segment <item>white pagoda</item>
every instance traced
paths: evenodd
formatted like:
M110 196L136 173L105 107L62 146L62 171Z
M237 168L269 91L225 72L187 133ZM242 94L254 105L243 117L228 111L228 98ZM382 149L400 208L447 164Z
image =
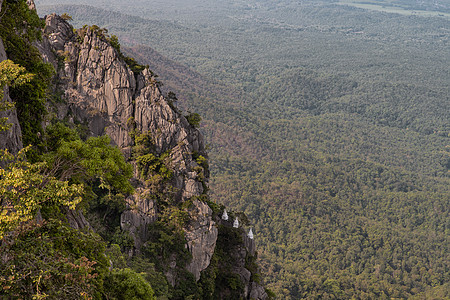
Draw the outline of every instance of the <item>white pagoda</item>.
M238 228L239 226L239 222L237 217L236 217L234 222L233 225L234 228Z
M248 234L248 237L251 239L255 238L254 237L251 227Z
M224 212L222 216L222 219L226 221L228 220L228 215L226 209L224 209Z

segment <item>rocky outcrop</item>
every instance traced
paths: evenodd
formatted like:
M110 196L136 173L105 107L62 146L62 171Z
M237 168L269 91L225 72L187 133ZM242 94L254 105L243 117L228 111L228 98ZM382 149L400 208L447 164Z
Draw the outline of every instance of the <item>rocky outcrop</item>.
M36 6L34 2L34 0L27 0L26 2L29 8L29 9L34 10L36 10Z
M149 133L153 140L155 155L169 154L168 162L173 174L170 183L175 202L183 202L191 200L193 204L188 212L191 220L184 228L187 246L193 257L187 267L194 275L197 281L200 277L200 272L207 267L213 254L217 237L217 229L212 218L212 212L208 205L196 199L204 193L204 187L207 183L207 171L197 163L195 156L207 157L202 136L198 130L189 124L185 117L162 95L156 80L147 68L138 73L133 72L125 62L121 53L114 48L102 29L95 26L81 28L75 35L72 27L59 16L53 14L46 17L45 38L38 46L45 60L53 64L57 70L58 85L57 89L63 91L68 105L61 105L55 109L59 118L69 117L88 125L91 135L96 136L106 134L110 136L113 143L120 147L127 158L131 158L131 152L134 142L129 133L131 125L137 132ZM127 229L134 238L137 251L149 237L146 228L158 218L157 202L144 195L150 193L143 183L138 183L137 193L127 199L129 208L121 217L122 228Z
M156 221L157 219L157 213L156 204L154 200L150 198L144 189L138 188L134 194L126 199L128 206L133 208L122 213L121 218L121 228L125 229L133 236L135 249L139 249L142 245L142 242L148 240L148 225Z
M250 290L249 294L248 299L263 300L268 299L268 296L263 286L255 282L251 282L250 286Z
M264 300L269 298L264 288L256 279L258 272L256 263L257 255L255 243L254 239L249 237L246 230L242 227L234 228L232 219L225 220L221 219L215 219L219 225L219 238L218 247L222 248L220 252L224 253L228 258L222 262L219 262L219 272L225 273L230 272L238 275L243 286L239 296L233 295L237 298L245 299ZM229 298L228 289L219 293L220 298Z
M90 224L89 223L85 218L81 211L73 210L70 209L66 207L65 206L64 210L67 220L70 226L75 229L91 228Z
M78 102L83 102L84 106L94 110L93 113L100 114L104 117L107 125L104 130L120 148L125 148L132 145L132 140L128 133L126 125L128 119L134 116L133 100L135 92L136 84L133 72L130 69L120 58L117 52L101 35L88 27L83 41L80 47L78 59L76 67L76 90L74 89L75 98L71 98L71 103L76 106ZM70 73L65 75L73 75L69 66L68 69Z
M218 232L217 228L212 220L212 210L208 205L198 200L194 200L192 207L189 211L191 221L186 229L186 237L188 248L193 258L191 262L186 268L195 276L196 280L200 280L200 272L204 270L208 267L215 249Z

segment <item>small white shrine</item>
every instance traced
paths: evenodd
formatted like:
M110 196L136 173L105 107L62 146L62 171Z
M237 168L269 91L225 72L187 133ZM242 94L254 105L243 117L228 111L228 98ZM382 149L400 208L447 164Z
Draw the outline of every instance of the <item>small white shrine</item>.
M226 209L224 209L224 212L222 216L222 219L226 221L228 220L228 215Z
M248 234L248 237L251 239L255 238L254 237L251 227Z
M234 222L233 225L234 228L238 228L239 226L239 222L237 217L236 217Z

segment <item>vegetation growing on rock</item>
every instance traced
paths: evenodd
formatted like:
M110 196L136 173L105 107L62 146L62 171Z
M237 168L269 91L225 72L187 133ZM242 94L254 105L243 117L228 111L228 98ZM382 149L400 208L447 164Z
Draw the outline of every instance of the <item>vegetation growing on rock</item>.
M208 162L201 135L173 106L173 97L168 101L163 97L152 72L132 59L121 54L117 38L108 36L106 30L94 25L75 31L65 22L70 17L51 15L47 19L46 37L40 40L42 24L34 11L28 9L25 0L3 2L1 39L7 42L6 53L24 65L24 69L10 62L2 63L2 75L13 70L11 77L1 77L2 84L11 86L11 97L16 103L26 142L32 144L14 156L5 150L0 170L0 195L1 203L0 234L2 259L0 263L0 295L9 298L122 299L197 299L202 297L204 284L195 278L210 264L202 258L214 252L217 236L211 210L202 200L207 199ZM43 63L34 41L49 63ZM204 255L201 241L209 240ZM36 124L24 117L34 115ZM12 105L3 105L1 109L9 109ZM248 280L249 292L254 284ZM27 161L24 155L32 151ZM246 296L241 288L239 296ZM123 218L126 212L131 219ZM23 53L14 53L22 48Z

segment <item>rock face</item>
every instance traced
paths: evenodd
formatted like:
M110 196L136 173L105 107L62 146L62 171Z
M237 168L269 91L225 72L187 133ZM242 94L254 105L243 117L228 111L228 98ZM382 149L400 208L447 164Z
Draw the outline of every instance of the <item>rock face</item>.
M10 129L6 131L0 132L0 149L8 149L9 152L16 154L19 150L23 148L21 137L21 130L19 122L17 116L16 109L11 109L13 110L0 111L0 118L8 117L8 121L11 125ZM4 47L3 42L0 38L0 62L6 60L7 56ZM3 101L11 102L12 101L9 96L9 92L7 87L4 87L3 92ZM1 6L1 1L0 2L0 8ZM1 167L2 162L0 162Z
M21 139L21 131L19 123L17 118L17 114L15 110L10 110L6 111L0 111L0 118L8 117L8 123L12 124L10 129L8 131L0 132L0 149L8 149L11 153L16 153L23 147ZM2 40L0 38L0 62L7 59L7 55L5 51L4 45ZM3 99L0 100L11 102L9 95L8 87L3 87ZM0 0L0 11L2 6L3 0ZM1 167L1 161L0 164Z
M127 202L130 207L135 207L135 209L126 211L122 213L121 218L121 228L127 230L134 237L135 248L138 249L142 246L142 242L148 240L148 225L156 221L157 219L157 212L156 205L155 201L146 197L144 189L140 188L136 190L135 194L126 199Z
M170 183L172 187L174 200L179 203L192 200L192 207L188 210L190 221L184 228L187 246L193 257L187 268L199 280L201 271L207 268L213 255L217 238L217 229L212 218L212 212L208 205L196 198L203 194L208 175L206 170L200 166L196 159L200 155L207 157L202 136L171 103L162 95L156 80L147 68L138 73L133 72L124 61L123 57L111 44L101 29L94 26L81 29L75 34L72 27L59 16L53 14L46 17L46 24L43 41L37 45L44 59L55 66L59 83L56 89L64 92L68 105L61 105L55 110L60 119L68 116L87 125L92 136L107 134L111 137L113 143L119 147L127 158L131 158L131 148L135 144L129 133L131 124L136 131L149 133L152 138L156 154L170 153L168 161L173 174ZM129 230L135 241L135 248L139 249L149 236L146 228L159 217L157 203L148 197L150 192L142 183L138 183L136 194L126 199L130 209L123 213L121 220L122 228Z
M212 220L212 210L208 205L198 200L193 200L193 208L189 210L191 221L186 229L186 239L188 243L188 248L193 257L192 261L187 268L194 276L198 281L200 278L200 272L206 269L210 262L215 249L218 232L218 230L214 225L216 224L210 220Z
M27 0L26 2L29 8L29 9L34 10L36 10L36 6L34 2L34 0Z
M76 87L73 91L71 102L77 105L76 103L82 101L85 107L92 109L91 113L103 115L108 126L101 128L94 128L100 133L107 133L117 145L122 148L128 147L133 144L126 127L127 119L134 116L133 98L135 94L136 84L133 72L130 69L119 57L117 51L106 41L99 36L99 34L88 28L83 41L80 47L76 70L72 71L70 64L64 69L69 71L65 76L70 76L76 72Z

